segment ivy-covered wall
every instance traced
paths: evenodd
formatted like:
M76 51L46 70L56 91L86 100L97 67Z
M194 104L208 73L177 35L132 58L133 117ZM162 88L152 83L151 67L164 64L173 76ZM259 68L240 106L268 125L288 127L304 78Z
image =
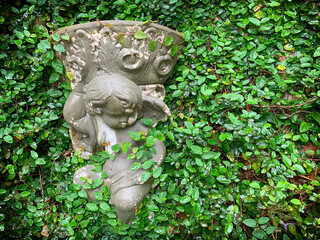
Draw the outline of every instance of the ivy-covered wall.
M0 4L0 90L0 239L211 239L319 239L320 215L319 141L320 135L320 22L319 1L277 0L218 0L116 0L101 1L93 0L2 0ZM166 85L166 101L173 114L167 122L158 124L150 133L165 138L164 142L167 147L167 155L161 170L156 173L155 188L137 210L137 217L129 227L117 221L114 208L108 204L109 193L107 187L101 193L97 202L91 203L86 200L86 193L72 181L74 171L88 163L72 151L67 125L62 116L62 110L71 86L62 80L65 73L61 62L55 58L53 50L64 51L60 44L53 47L52 41L59 42L59 35L52 38L51 34L59 28L96 19L101 20L121 19L126 20L153 21L184 33L185 43L178 62ZM90 161L101 161L101 157L97 156Z

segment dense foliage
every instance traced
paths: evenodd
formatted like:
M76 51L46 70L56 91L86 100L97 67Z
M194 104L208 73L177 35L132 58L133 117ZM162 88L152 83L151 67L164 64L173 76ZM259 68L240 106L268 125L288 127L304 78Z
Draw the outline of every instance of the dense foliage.
M1 1L0 26L0 85L1 89L0 102L0 234L2 239L187 239L319 239L320 215L319 139L320 135L320 22L319 1L261 0L218 1L200 0L107 0L23 0L17 1ZM166 101L172 112L171 118L150 131L166 137L167 155L161 170L156 173L156 186L137 211L137 217L129 227L116 221L114 208L108 204L108 188L104 189L97 203L87 202L85 192L72 182L74 171L87 163L72 151L67 125L62 116L62 109L70 90L70 84L61 80L64 73L60 60L55 59L52 42L59 41L59 36L49 37L60 27L96 20L120 19L145 21L150 20L184 33L185 43L174 71L166 85ZM56 51L65 51L60 45L55 45ZM97 156L91 161L100 161L101 157Z

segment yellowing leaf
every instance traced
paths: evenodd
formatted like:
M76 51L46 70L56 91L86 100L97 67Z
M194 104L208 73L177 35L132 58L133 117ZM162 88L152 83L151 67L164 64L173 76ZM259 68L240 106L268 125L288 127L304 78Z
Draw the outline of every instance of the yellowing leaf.
M254 12L255 12L259 11L262 5L260 4L254 7Z
M242 152L242 157L246 160L248 160L247 156L243 153Z
M103 24L105 27L112 28L112 25L109 23L105 23Z
M285 66L279 65L278 64L277 69L281 70L285 70L286 69Z
M72 72L66 72L67 78L71 81L73 81L73 76Z
M255 17L259 19L262 17L262 11L258 11L255 13Z
M294 50L295 48L290 44L286 44L284 47L285 50L290 51Z
M119 33L116 37L118 42L122 45L126 44L125 43L124 33L123 35L123 33Z

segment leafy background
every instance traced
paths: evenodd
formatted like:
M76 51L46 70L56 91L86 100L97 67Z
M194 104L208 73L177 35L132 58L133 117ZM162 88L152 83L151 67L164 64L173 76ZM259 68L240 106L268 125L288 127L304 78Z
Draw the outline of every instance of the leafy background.
M2 239L207 239L315 239L319 238L320 214L319 184L320 92L319 80L320 70L320 24L319 1L277 0L220 1L198 0L116 0L105 1L87 0L20 0L14 1L1 1L0 26L0 73L1 94L0 121L0 234ZM158 124L152 131L166 136L167 155L161 171L156 174L156 187L144 201L137 211L137 217L129 227L116 221L114 208L107 203L108 189L104 189L96 203L87 202L85 192L71 182L74 171L87 163L73 154L67 126L62 117L62 109L70 90L69 84L61 80L64 72L61 62L54 57L52 41L59 41L59 36L51 38L51 34L59 28L96 19L103 20L117 19L146 21L151 20L182 32L185 38L185 43L173 73L166 85L166 101L173 115L167 122ZM65 51L61 46L55 45L56 51ZM97 156L93 161L100 161L101 157Z

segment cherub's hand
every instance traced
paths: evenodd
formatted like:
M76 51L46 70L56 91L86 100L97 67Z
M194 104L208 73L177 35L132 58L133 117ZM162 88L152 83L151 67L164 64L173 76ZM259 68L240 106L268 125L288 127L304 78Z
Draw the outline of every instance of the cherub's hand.
M141 181L141 176L142 172L138 170L132 171L133 170L129 170L128 172L127 170L127 174L126 177L128 181L132 181L132 183L137 184L142 184Z

